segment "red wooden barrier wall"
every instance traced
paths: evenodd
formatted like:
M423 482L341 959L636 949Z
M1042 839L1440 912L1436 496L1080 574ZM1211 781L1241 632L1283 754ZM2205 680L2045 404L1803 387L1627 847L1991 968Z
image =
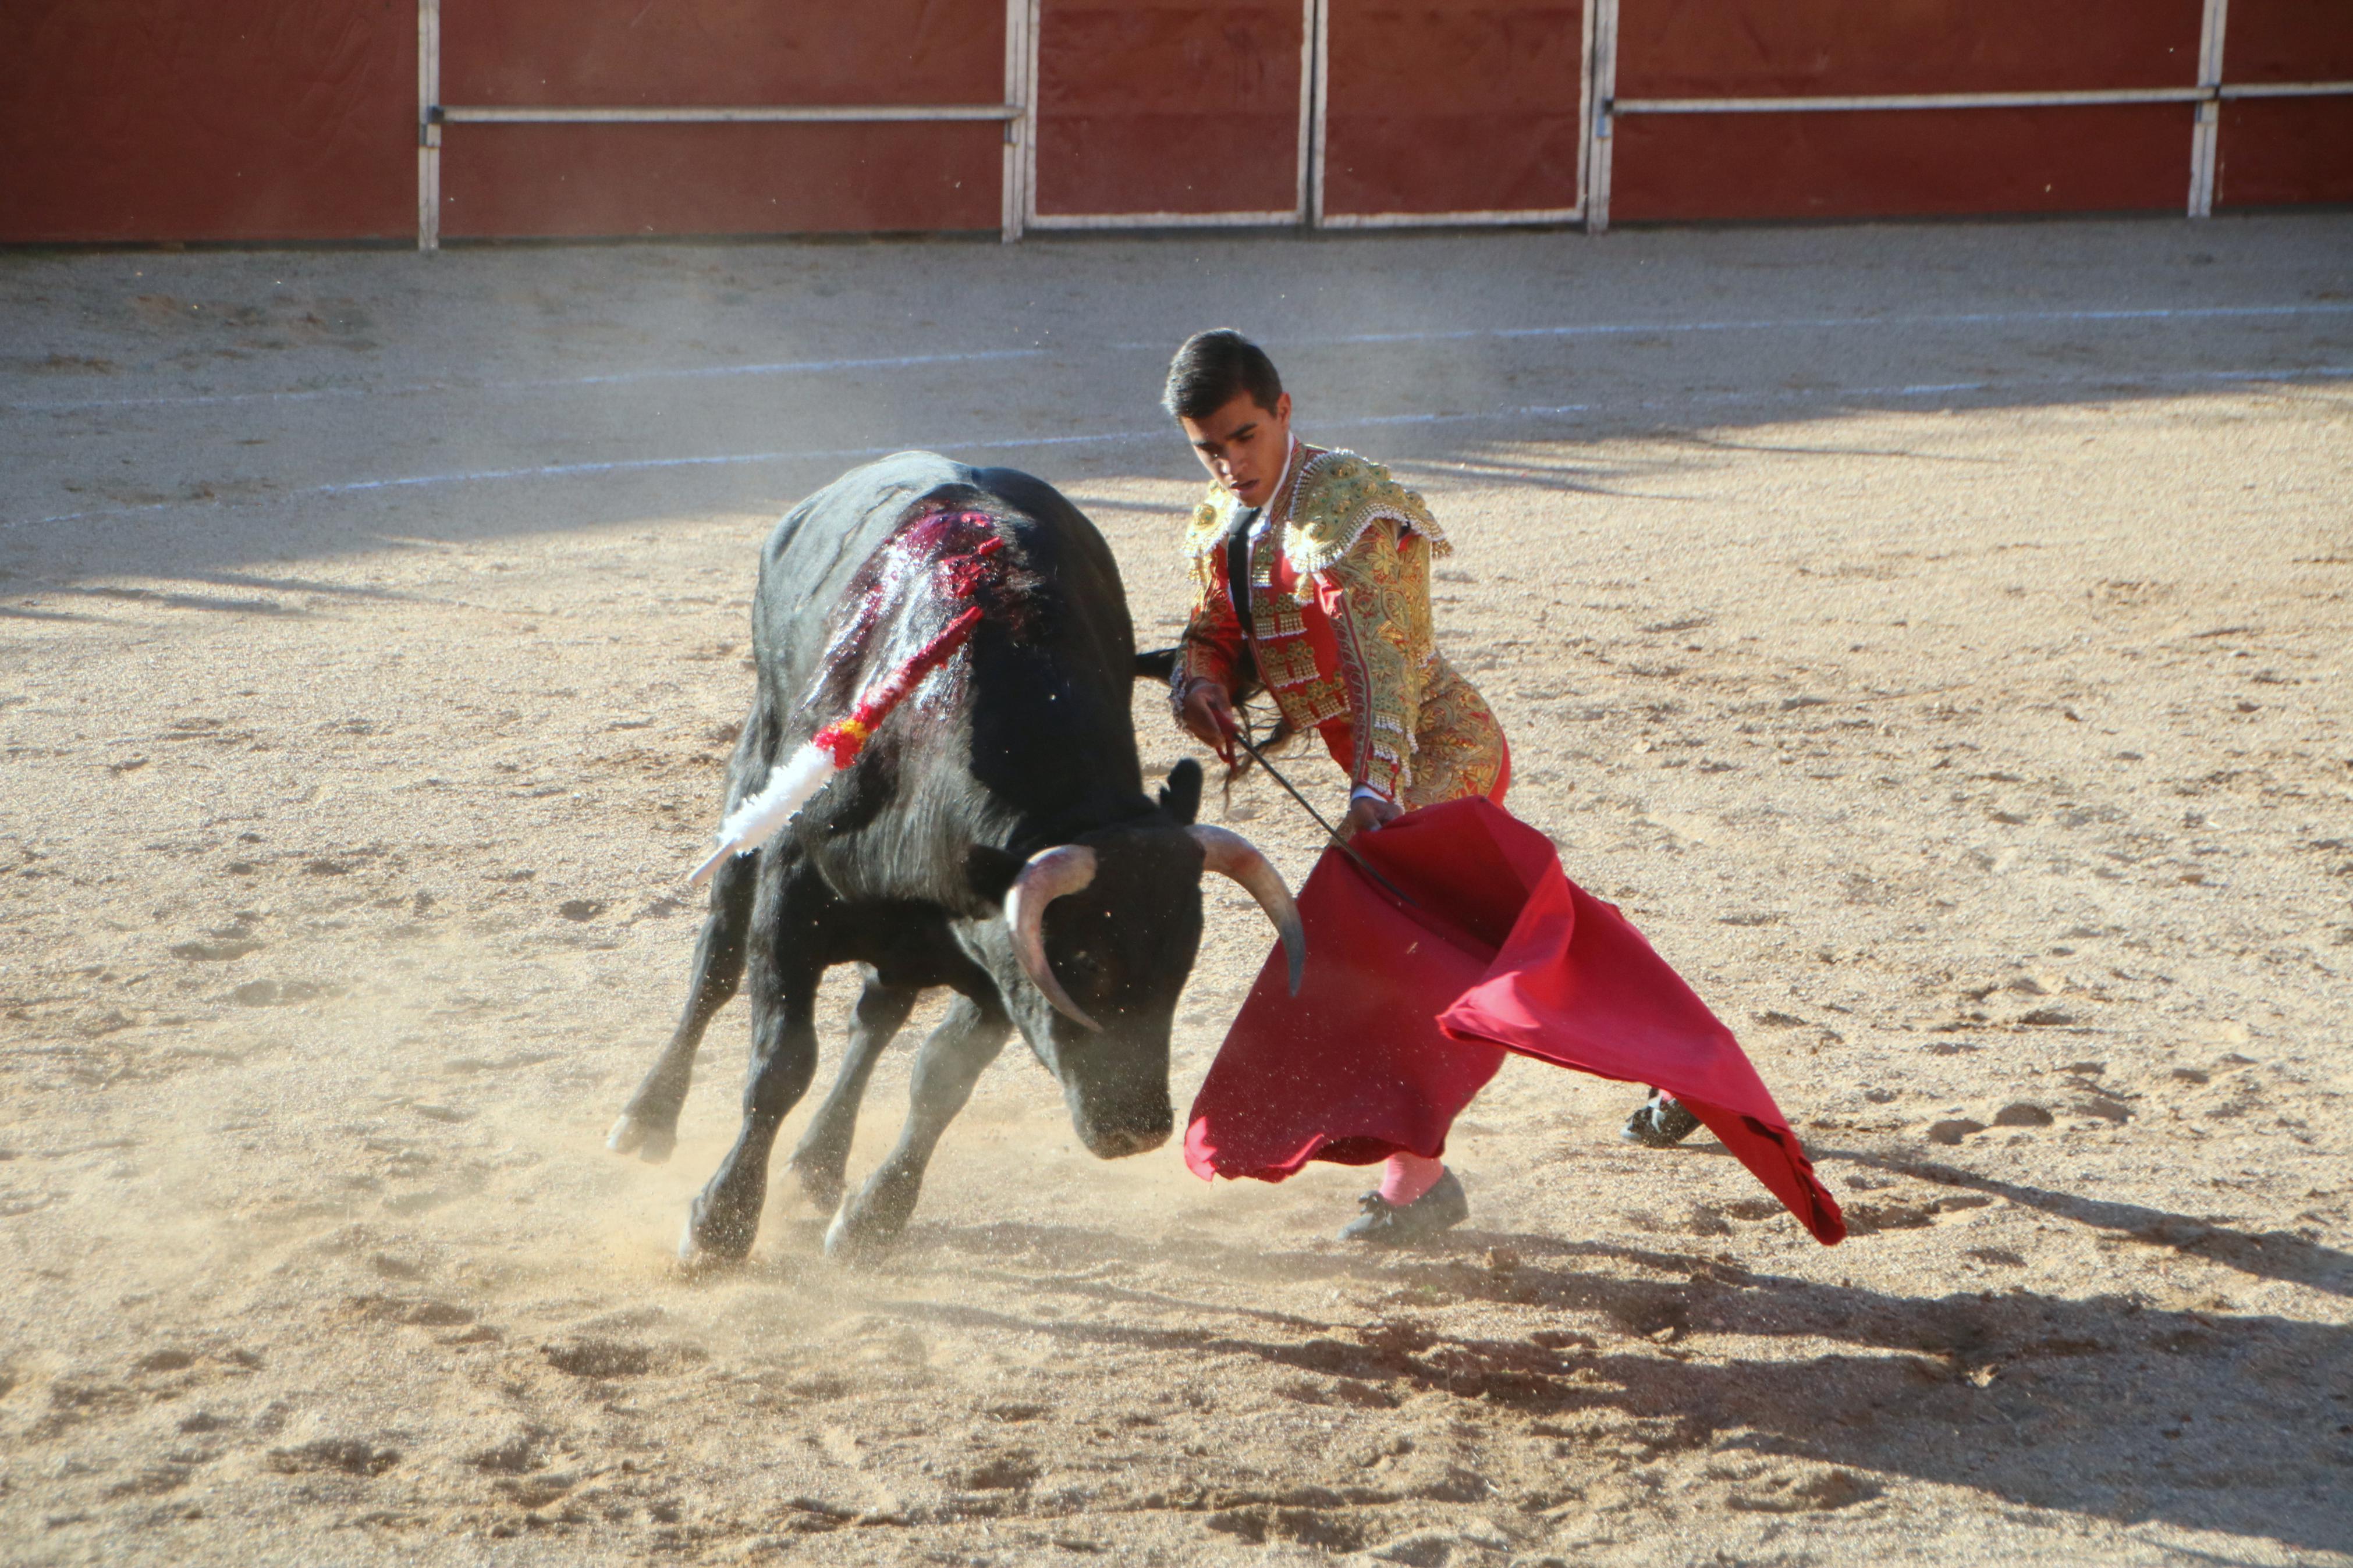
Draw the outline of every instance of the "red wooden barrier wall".
M417 10L409 0L6 0L0 4L0 242L413 238L416 229Z
M1559 213L1580 207L1591 92L1582 0L1039 0L1034 46L1033 208L1045 225L1166 219L1285 221L1301 211L1303 67L1322 15L1322 214L1333 225L1461 215ZM409 238L417 233L417 0L0 0L0 242ZM1004 131L987 121L877 124L449 125L442 132L439 225L451 237L996 229L1007 202ZM1619 114L1609 143L1610 215L1620 221L2182 208L2190 195L2194 105L2171 103L2061 107ZM1008 100L1007 0L442 0L441 100L451 106L996 105ZM1615 95L1622 104L1646 100L2195 87L2205 0L1616 0ZM2229 98L2247 84L2353 81L2353 0L2230 0L2214 140L2218 206L2353 201L2353 94Z
M1624 115L1616 121L1611 214L1614 220L1883 216L2182 207L2187 188L2192 110L2183 104L2050 108ZM1966 4L1889 4L1887 0L1620 0L1616 89L1619 100L1978 92L2194 86L2198 79L2202 0L1970 0Z
M2353 95L2232 100L2221 105L2217 183L2217 206L2353 201ZM2224 56L2227 82L2353 81L2353 4L2346 0L2232 0Z
M444 236L566 236L990 229L998 226L1002 128L987 121L875 124L451 124L444 129L441 185ZM1000 103L1004 90L1004 0L445 0L442 9L441 99L451 105L653 107Z

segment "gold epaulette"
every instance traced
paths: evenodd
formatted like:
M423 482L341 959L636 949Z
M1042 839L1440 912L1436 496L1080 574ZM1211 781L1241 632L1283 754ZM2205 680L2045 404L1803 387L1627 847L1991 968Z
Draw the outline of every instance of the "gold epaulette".
M1303 578L1324 570L1345 555L1372 523L1386 518L1425 537L1434 557L1451 553L1451 547L1420 494L1395 481L1384 467L1342 448L1314 456L1301 473L1283 543L1290 564Z
M1184 552L1189 558L1206 555L1218 544L1227 526L1232 497L1222 486L1212 483L1203 500L1195 508L1183 537Z

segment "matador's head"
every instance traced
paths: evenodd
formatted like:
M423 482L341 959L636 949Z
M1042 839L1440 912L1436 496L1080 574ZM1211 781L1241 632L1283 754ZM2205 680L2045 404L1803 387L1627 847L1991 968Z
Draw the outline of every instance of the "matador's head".
M1176 419L1208 472L1246 507L1261 508L1271 500L1288 465L1291 447L1291 400L1270 357L1234 329L1219 328L1197 333L1182 345L1170 363L1162 405Z

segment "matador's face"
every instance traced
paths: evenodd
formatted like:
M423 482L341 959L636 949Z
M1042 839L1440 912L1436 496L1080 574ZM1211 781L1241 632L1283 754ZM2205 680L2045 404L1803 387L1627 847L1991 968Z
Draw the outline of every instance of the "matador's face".
M1247 507L1262 507L1271 500L1287 467L1290 445L1291 397L1282 393L1271 411L1259 404L1249 392L1241 392L1203 419L1180 418L1179 422L1207 471Z

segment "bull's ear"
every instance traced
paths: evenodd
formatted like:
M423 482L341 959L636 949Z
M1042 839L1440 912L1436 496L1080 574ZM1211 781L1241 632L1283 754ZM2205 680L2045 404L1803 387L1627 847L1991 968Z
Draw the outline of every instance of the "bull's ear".
M1012 852L984 845L974 845L965 851L965 872L967 884L977 899L988 905L1001 905L1009 888L1025 865L1023 858Z
M1198 762L1188 757L1178 760L1171 768L1158 796L1161 806L1181 826L1191 826L1198 816L1203 787L1203 773Z

